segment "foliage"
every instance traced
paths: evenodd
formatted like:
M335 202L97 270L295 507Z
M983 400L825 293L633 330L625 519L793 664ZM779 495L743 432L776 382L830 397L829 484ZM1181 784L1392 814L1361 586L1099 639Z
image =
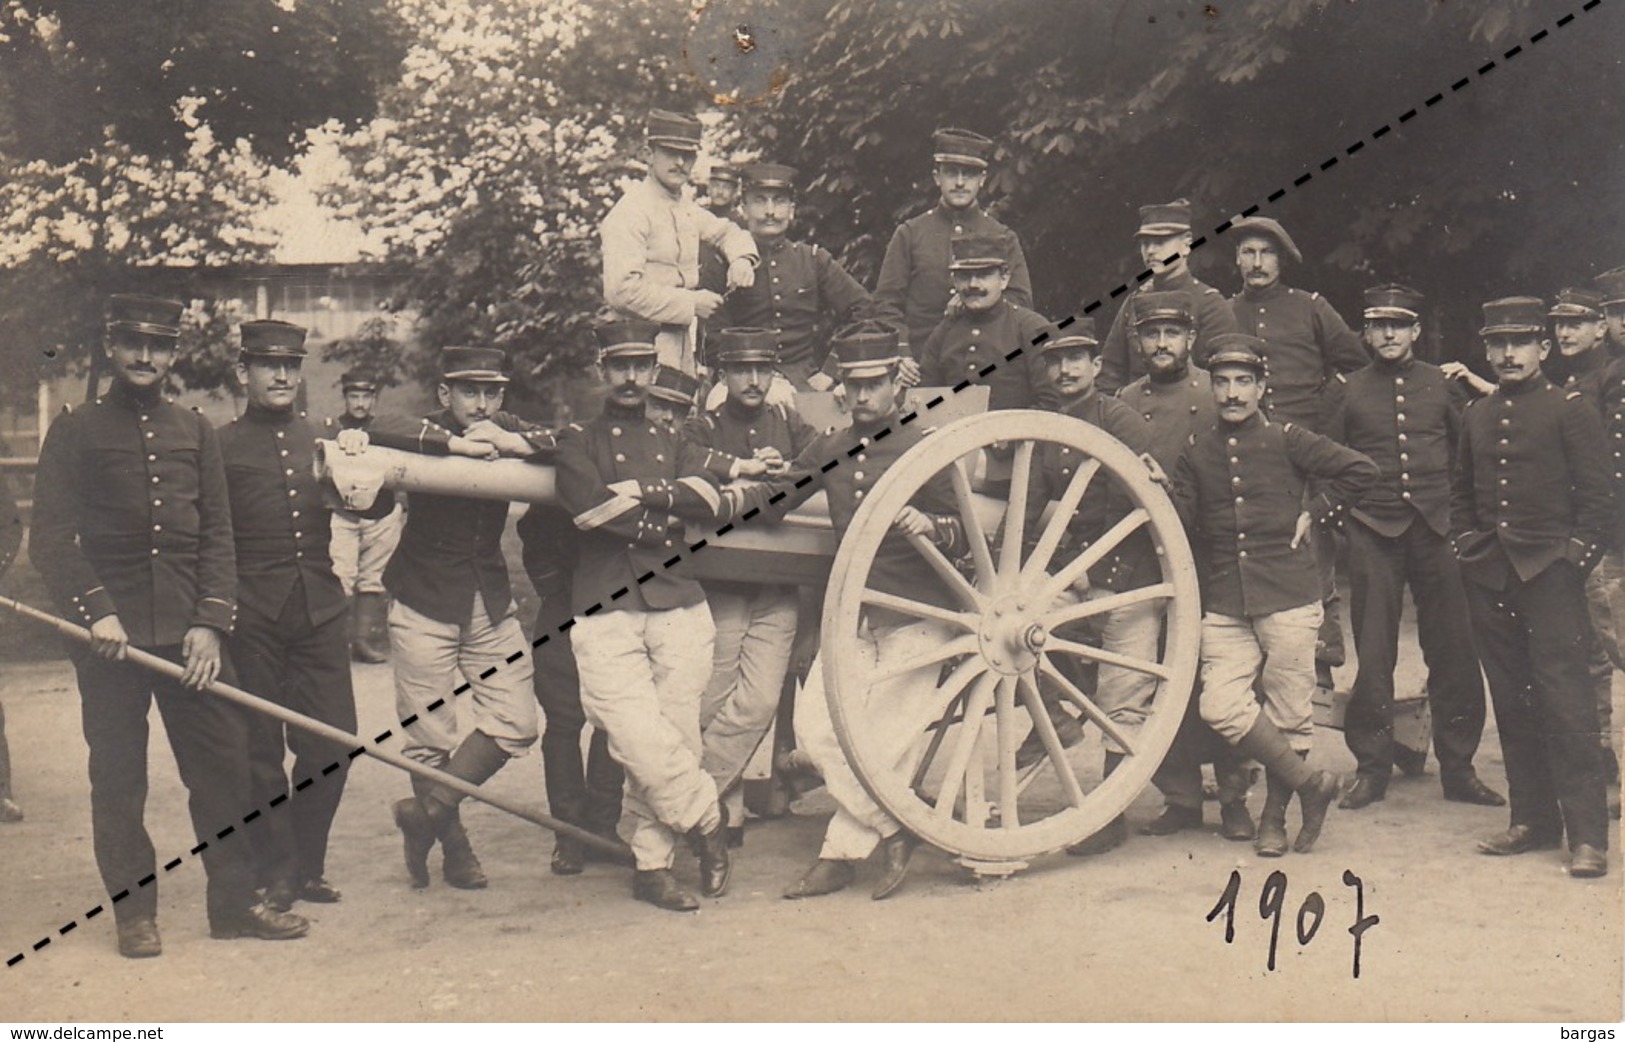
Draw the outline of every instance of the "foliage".
M407 352L406 342L397 335L400 319L387 315L368 319L360 325L352 336L332 341L323 346L323 360L372 374L382 387L393 387L403 382L413 367Z

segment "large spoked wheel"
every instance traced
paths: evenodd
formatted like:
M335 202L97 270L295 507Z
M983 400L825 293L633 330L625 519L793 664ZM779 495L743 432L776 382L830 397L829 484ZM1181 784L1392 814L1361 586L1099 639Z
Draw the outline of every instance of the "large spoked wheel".
M833 562L823 619L823 678L836 734L855 772L873 798L918 837L973 861L1011 862L1059 849L1090 837L1125 809L1145 787L1171 744L1188 702L1197 667L1200 615L1195 565L1172 503L1134 452L1093 425L1059 414L1021 410L970 416L932 433L896 461L857 512ZM970 551L956 562L923 537L906 538L951 596L919 599L873 588L875 559L902 508L941 474L949 483ZM1149 534L1160 576L1147 585L1117 593L1087 588L1086 573L1143 528ZM1150 659L1123 655L1102 647L1101 632L1110 612L1152 604L1162 623L1157 653ZM1081 553L1061 552L1069 520L1085 497L1104 495L1113 484L1125 491L1133 508ZM1158 681L1144 719L1116 720L1092 679L1103 664ZM1043 453L1064 450L1076 465L1028 533L1028 490L1041 480ZM937 626L937 638L877 663L872 652L877 620L885 628L919 622ZM985 496L973 489L985 451L1009 460L1009 487ZM1103 740L1124 753L1117 771L1103 778Z

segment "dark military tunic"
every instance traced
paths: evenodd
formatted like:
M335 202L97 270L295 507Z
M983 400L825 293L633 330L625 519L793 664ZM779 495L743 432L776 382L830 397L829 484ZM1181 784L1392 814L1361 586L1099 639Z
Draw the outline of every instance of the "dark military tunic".
M115 613L134 645L180 664L185 631L198 625L229 633L235 618L236 576L225 472L216 433L202 416L117 382L103 399L59 418L48 432L36 473L31 558L70 621L86 626ZM158 886L137 884L156 872L156 854L143 822L147 788L148 710L156 698L189 799L194 834L207 845L202 854L208 877L207 905L211 921L224 928L255 902L253 856L248 843L214 841L220 830L240 826L250 804L247 727L243 712L231 704L125 662L113 662L81 650L74 655L89 760L92 826L97 864L119 922L156 917Z
M1134 300L1142 292L1184 291L1188 295L1195 322L1196 335L1191 354L1192 363L1204 367L1211 352L1211 339L1219 334L1238 331L1234 314L1222 294L1216 289L1197 279L1187 270L1178 274L1159 273L1126 295L1111 328L1102 344L1102 368L1097 382L1102 392L1113 393L1147 372L1132 323Z
M1321 295L1277 284L1261 291L1247 290L1229 300L1239 330L1262 338L1268 373L1263 406L1272 419L1318 430L1322 418L1321 391L1336 374L1356 371L1370 361L1358 336Z
M1610 468L1615 496L1615 521L1611 533L1611 546L1617 550L1625 550L1625 359L1616 358L1609 363L1600 382L1602 417L1606 429Z
M761 259L753 286L730 292L719 315L708 321L710 328L750 327L776 330L780 365L787 370L816 371L825 361L827 331L868 315L873 300L868 292L822 247L783 239L761 246Z
M1067 526L1066 535L1053 560L1062 561L1077 557L1133 509L1133 502L1120 485L1103 470L1095 475ZM1040 538L1038 519L1047 503L1061 499L1077 470L1089 458L1068 446L1048 442L1041 444L1035 472L1030 482L1025 533L1029 549ZM1095 391L1065 405L1062 414L1084 420L1120 441L1138 455L1150 451L1150 427L1146 420L1119 399ZM1127 590L1155 581L1157 574L1155 555L1149 532L1143 526L1089 571L1090 584L1111 590Z
M1376 465L1363 455L1295 425L1274 423L1257 414L1239 424L1220 423L1194 434L1173 473L1174 501L1186 526L1194 531L1193 545L1204 570L1204 610L1236 617L1267 615L1316 602L1321 598L1314 551L1308 538L1291 547L1299 515L1306 509L1305 489L1311 479L1318 479L1321 490L1310 512L1321 516L1361 497L1379 475Z
M730 478L734 461L753 459L757 450L770 448L777 450L786 461L794 461L819 434L786 404L765 404L755 409L746 408L729 397L716 409L691 417L685 427L685 436L693 443L707 450L705 468L723 482Z
M1170 475L1193 431L1205 429L1217 422L1217 408L1211 387L1211 376L1206 370L1189 364L1185 372L1178 380L1156 381L1148 374L1119 391L1118 398L1143 416L1149 425L1150 439L1147 451Z
M956 316L942 319L917 351L924 386L953 386L965 380L990 386L989 409L1051 407L1057 397L1049 387L1042 355L1032 341L1050 325L1040 314L1011 301L1007 295L991 308L981 312L963 311ZM1012 360L1006 357L1019 348L1023 352ZM981 372L988 366L997 367L985 376Z
M976 206L956 212L941 204L901 224L890 239L878 278L875 294L878 318L904 331L916 357L927 337L943 318L952 293L950 270L950 239L956 234L1002 235L1009 236L1010 280L1005 297L1019 306L1031 309L1033 302L1030 274L1019 239L1012 230Z
M631 410L610 402L596 420L569 428L561 440L557 462L558 498L582 535L574 580L573 610L578 614L597 604L604 610L662 610L693 606L704 599L698 582L663 564L686 550L683 519L706 523L729 520L735 509L706 468L707 452L682 436L648 420L641 405ZM639 499L620 495L608 486L634 480L641 490Z

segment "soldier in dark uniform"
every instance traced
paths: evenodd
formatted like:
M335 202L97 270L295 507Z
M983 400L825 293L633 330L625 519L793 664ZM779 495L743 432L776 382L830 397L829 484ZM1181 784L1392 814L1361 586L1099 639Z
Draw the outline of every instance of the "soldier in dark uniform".
M1006 238L1010 278L1008 293L1013 303L1029 309L1033 304L1031 281L1023 249L1014 232L976 205L995 146L993 140L967 130L944 128L933 133L934 180L941 195L937 206L901 224L890 239L878 278L875 294L878 318L904 331L905 360L917 356L926 338L950 310L954 292L949 277L950 240L953 235L974 234ZM904 361L905 383L912 378L912 361Z
M1268 788L1254 847L1260 856L1277 857L1287 852L1286 810L1294 792L1300 799L1303 824L1291 847L1302 854L1312 850L1340 784L1331 773L1311 770L1305 762L1313 744L1314 643L1322 611L1312 548L1307 545L1312 519L1305 488L1317 481L1322 489L1313 499L1313 512L1325 517L1364 494L1379 475L1371 459L1295 424L1274 422L1261 413L1266 369L1258 337L1228 333L1215 340L1210 370L1220 422L1195 434L1177 464L1173 480L1174 499L1204 568L1200 711L1203 719L1243 754L1265 765ZM1262 710L1254 689L1262 689Z
M1063 332L1051 326L1042 344L1028 349L1038 355L1056 399L1056 411L1092 424L1142 455L1150 450L1149 422L1125 403L1096 389L1100 347L1090 315L1082 317ZM1063 596L1082 602L1151 584L1161 578L1149 533L1142 529L1123 541ZM1091 619L1086 641L1114 654L1149 662L1157 661L1162 616L1155 602L1147 601L1115 609ZM1081 554L1131 511L1134 505L1120 485L1101 476L1094 479L1068 521L1054 559L1068 560ZM1154 675L1122 666L1102 663L1096 672L1095 701L1124 735L1135 736L1149 713L1158 685ZM1028 494L1025 531L1029 553L1041 538L1040 518L1047 505L1064 497L1083 461L1074 448L1046 442L1040 448ZM1121 813L1098 832L1067 849L1073 856L1090 856L1113 849L1128 838L1127 820ZM1074 744L1081 738L1081 723L1045 698L1063 745ZM1123 761L1124 749L1109 736L1104 738L1104 776L1109 777ZM1030 750L1042 749L1041 739L1032 734L1023 745ZM1026 760L1018 749L1017 765Z
M1504 805L1504 798L1480 782L1472 765L1485 721L1485 695L1477 659L1469 653L1471 630L1460 574L1450 547L1449 481L1465 394L1458 383L1413 355L1420 331L1421 294L1402 285L1382 285L1365 291L1365 339L1374 357L1371 365L1349 375L1338 374L1326 390L1326 435L1374 459L1383 476L1348 512L1347 528L1351 557L1353 629L1359 666L1345 720L1345 742L1357 761L1357 773L1339 806L1356 810L1384 798L1396 759L1393 726L1394 675L1406 585L1416 605L1418 637L1427 669L1434 744L1446 799L1490 806Z
M1597 276L1593 284L1601 297L1612 359L1602 381L1601 400L1604 424L1609 436L1611 470L1616 500L1616 519L1610 546L1599 565L1611 618L1618 620L1614 628L1615 638L1623 645L1614 649L1625 660L1625 266ZM1608 747L1605 759L1609 772L1608 803L1610 816L1618 818L1620 803L1618 733L1612 725L1611 704L1607 715L1599 717Z
M734 518L743 499L722 491L705 468L706 452L648 419L645 406L655 369L657 327L634 319L599 326L600 361L610 392L602 414L587 425L571 425L558 454L558 497L581 534L572 605L578 617L572 633L583 707L593 725L607 734L610 752L628 773L626 805L633 818L630 842L636 862L634 897L671 911L697 910L699 899L672 876L676 838L684 835L699 857L702 894L722 896L732 868L715 784L701 767L700 704L711 671L714 628L699 584L664 565L683 541L682 518L709 524Z
M1212 427L1219 419L1209 373L1189 359L1195 340L1195 319L1189 294L1181 291L1152 291L1136 294L1130 307L1135 341L1145 359L1146 375L1118 391L1118 398L1144 417L1149 427L1149 455L1171 475L1192 434ZM1164 812L1140 828L1141 834L1158 836L1201 827L1203 818L1202 762L1214 762L1219 794L1222 837L1236 841L1252 841L1257 832L1245 802L1251 778L1245 762L1200 718L1199 691L1194 693L1172 745L1152 779L1165 799Z
M990 386L989 409L1026 408L1054 403L1054 389L1046 387L1046 367L1032 340L1050 325L1042 316L1007 296L1012 282L1012 267L1008 251L1014 241L1009 236L968 233L951 238L950 276L960 305L954 314L941 320L922 344L915 344L922 382L928 386L951 386L966 378ZM1006 357L1018 348L1023 352L1013 360ZM982 370L991 364L997 367L984 377Z
M1595 408L1578 392L1561 392L1542 375L1539 365L1551 347L1545 338L1546 309L1538 298L1512 297L1484 304L1486 354L1499 375L1497 392L1467 406L1454 472L1451 503L1452 541L1465 578L1475 643L1489 683L1506 768L1511 806L1511 827L1477 845L1482 854L1509 855L1558 847L1567 831L1573 877L1594 877L1607 873L1607 816L1602 767L1598 753L1596 707L1587 677L1584 578L1607 543L1614 517L1605 434Z
M1177 291L1186 293L1195 323L1195 342L1190 356L1199 367L1205 365L1215 336L1237 330L1234 314L1218 290L1195 278L1189 271L1188 254L1193 240L1189 201L1181 199L1169 203L1140 206L1140 226L1136 234L1140 257L1153 277L1128 293L1103 343L1100 387L1104 393L1114 393L1145 373L1143 354L1133 335L1133 301L1140 293Z
M0 578L4 575L14 561L22 541L23 527L11 485L4 477L0 477ZM14 799L10 753L5 732L4 706L0 703L0 823L15 823L24 820L24 813ZM7 454L4 445L0 442L0 454Z
M1625 355L1625 265L1597 275L1592 283L1602 298L1601 303L1607 325L1611 353L1616 359Z
M853 423L849 428L825 434L812 443L781 482L789 495L780 508L785 510L822 488L827 494L831 521L837 538L844 538L861 502L891 465L923 436L919 425L896 425L901 357L896 328L871 320L838 330L832 344ZM855 864L880 849L881 872L871 895L878 900L893 894L904 880L916 840L875 801L856 776L837 739L825 694L822 663L816 659L796 703L794 725L797 739L821 775L838 808L828 825L818 860L783 895L793 900L832 893L848 887L855 877ZM954 595L906 539L925 538L952 559L969 550L946 472L933 477L899 514L877 550L868 580L870 589L947 608L957 604ZM916 656L947 641L953 630L947 623L876 607L866 610L861 655L875 670ZM869 702L880 703L908 689L936 683L937 664L905 672L868 690ZM849 463L826 471L824 465L835 458ZM892 741L901 754L907 743Z
M219 433L232 512L240 610L229 648L241 685L254 694L348 732L355 732L357 719L350 672L345 596L331 564L330 512L312 468L316 430L296 409L306 330L282 321L255 321L242 324L238 376L247 393L246 411ZM324 879L328 835L344 789L350 759L345 748L266 716L249 720L254 806L273 806L253 832L267 904L285 912L295 899L324 903L338 902L341 893ZM291 800L283 760L292 749L297 797Z
M747 763L774 721L798 628L798 593L795 586L763 582L715 581L703 583L716 632L711 678L701 708L702 764L722 795L730 823L729 843L742 844L745 806L742 778ZM805 451L818 434L787 406L767 403L767 390L779 365L778 331L758 328L732 328L719 331L713 341L728 395L718 408L695 417L686 428L689 440L714 453L708 468L722 480L776 476Z
M1369 363L1359 338L1321 295L1287 286L1281 280L1283 256L1301 264L1302 254L1284 228L1271 218L1253 217L1235 222L1236 260L1244 287L1230 302L1238 328L1265 341L1264 353L1270 372L1263 408L1273 420L1318 432L1323 418L1322 390L1337 374L1355 371ZM1316 652L1317 684L1329 690L1333 685L1332 670L1346 661L1336 576L1337 529L1320 525L1312 535L1321 580L1324 615Z
M394 598L389 619L398 719L410 720L405 754L478 786L513 758L525 754L537 738L537 718L529 644L518 620L501 542L509 505L506 501L414 492L407 523L383 578ZM380 416L368 432L344 431L339 444L371 442L407 451L488 459L500 456L536 460L548 457L555 443L551 435L501 410L507 381L504 354L495 348L447 347L441 356L440 410L414 422ZM397 801L392 813L403 834L403 857L414 888L429 885L427 858L437 839L444 849L443 876L451 887L477 890L489 884L458 815L462 794L413 776L414 796ZM452 695L459 675L469 687L465 697Z
M60 417L50 429L38 463L31 557L70 620L90 628L92 648L74 655L89 755L93 834L97 863L112 900L120 954L134 958L160 955L154 850L142 820L147 790L147 709L156 698L184 784L208 879L207 905L212 937L290 939L307 933L307 920L255 902L253 853L249 841L223 832L242 825L250 800L247 724L240 709L199 690L223 675L222 641L236 619L236 583L230 510L219 442L206 420L163 399L162 390L177 349L182 303L122 294L111 299L106 360L114 378L108 394L92 405ZM156 676L121 661L133 645L185 666L183 681Z
M343 509L332 510L330 547L334 571L351 603L351 655L357 662L375 664L387 661L389 651L387 625L388 596L382 581L383 572L398 543L404 515L392 490L383 488L378 491L373 507L363 515ZM342 429L368 429L372 422L381 387L375 374L352 368L341 375L340 386L345 408L336 420L327 420L325 437L333 437Z
M853 319L866 317L874 304L870 295L823 247L791 240L788 236L795 217L795 169L781 164L759 163L746 166L743 209L746 225L762 256L754 285L734 291L725 298L714 328L766 328L776 332L780 372L796 390L827 390L834 382L822 372L828 352L827 332Z
M681 432L693 412L700 386L698 379L670 366L660 365L650 386L646 412L649 418L671 432Z

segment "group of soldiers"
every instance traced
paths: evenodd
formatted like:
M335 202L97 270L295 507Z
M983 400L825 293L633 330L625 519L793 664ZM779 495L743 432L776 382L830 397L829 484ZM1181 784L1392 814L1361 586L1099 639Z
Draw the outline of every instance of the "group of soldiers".
M377 383L345 374L346 416L323 432L297 409L306 331L274 319L243 323L238 371L247 409L221 431L162 395L178 346L180 303L124 294L109 302L106 395L54 422L39 457L30 554L68 619L89 631L75 657L90 767L95 852L125 957L158 955L156 857L143 825L148 704L156 698L191 802L213 937L298 938L309 929L294 903L339 901L324 857L350 750L207 695L218 678L348 732L356 727L350 660L390 660L407 756L442 771L393 806L411 886L429 887L435 846L449 886L489 885L458 812L463 795L540 742L550 814L562 821L550 870L573 876L601 849L575 830L630 844L635 898L678 912L725 893L744 824L741 777L777 716L797 636L814 622L793 585L696 579L666 565L695 532L729 523L770 524L820 490L838 539L888 468L930 429L898 422L902 392L915 385L989 384L991 409L1047 408L1096 426L1128 446L1170 492L1196 552L1203 595L1199 688L1155 781L1166 807L1138 831L1157 836L1203 827L1203 763L1215 765L1223 836L1283 856L1293 795L1303 818L1289 849L1309 853L1334 802L1353 810L1383 799L1394 765L1394 672L1405 587L1415 600L1445 799L1502 806L1472 767L1485 717L1482 663L1505 751L1512 821L1478 850L1504 856L1568 844L1573 877L1606 873L1611 671L1625 662L1614 614L1625 579L1625 360L1625 268L1544 302L1519 296L1486 303L1481 334L1497 383L1417 359L1424 299L1404 285L1372 287L1358 334L1321 297L1281 282L1299 247L1277 221L1249 217L1229 231L1244 289L1230 300L1190 275L1191 208L1184 200L1142 207L1137 243L1153 277L1130 293L1103 338L1089 315L1055 326L1035 311L1018 237L976 205L995 143L968 130L940 129L932 140L938 204L896 229L872 294L821 248L792 240L796 171L774 163L712 168L709 212L688 197L701 125L687 114L653 112L641 156L648 170L602 224L606 317L594 327L606 400L598 417L552 431L504 410L508 363L493 346L444 347L435 412L410 419L375 414ZM889 670L943 644L956 593L938 565L990 553L964 525L947 472L927 480L875 549L858 655L877 675L866 704L938 682L939 664ZM310 466L320 435L348 454L371 448L553 466L556 501L529 507L517 527L539 604L534 645L521 625L501 544L510 504L464 494L412 492L405 510L388 494L360 513L338 509ZM1093 675L1058 678L1109 718L1102 771L1111 774L1165 682L1119 663L1157 659L1163 619L1151 600L1115 597L1159 580L1157 552L1145 531L1113 545L1062 597L1105 600L1088 637L1104 653ZM871 797L841 750L815 659L793 708L795 741L838 805L815 861L784 893L793 900L842 890L872 858L877 900L902 886L917 839ZM1357 663L1345 734L1359 766L1350 785L1309 766L1314 694L1342 661L1335 561L1347 541ZM1066 518L1060 561L1103 539L1130 507L1121 488L1103 481ZM1051 689L1018 759L1026 765L1082 741L1084 725ZM1081 454L1045 442L1027 492L1030 523L1072 486ZM798 415L793 392L838 389L850 426L819 432ZM1122 816L1068 852L1097 855L1128 839ZM134 646L182 667L174 682L124 662ZM697 893L673 871L682 846L697 858ZM1256 821L1247 805L1255 762L1268 789Z

